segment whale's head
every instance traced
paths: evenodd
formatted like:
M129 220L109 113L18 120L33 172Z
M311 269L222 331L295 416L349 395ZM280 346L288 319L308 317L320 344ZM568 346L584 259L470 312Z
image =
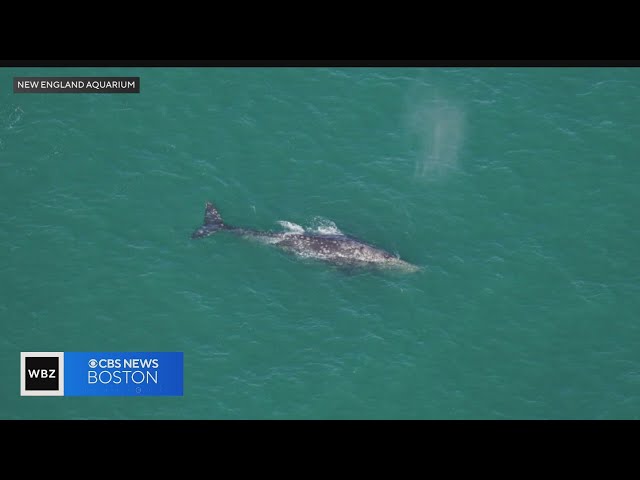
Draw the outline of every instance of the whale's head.
M371 253L369 256L369 260L373 264L381 268L406 273L418 272L422 268L403 260L399 257L381 249L371 248Z
M383 263L384 267L400 272L411 273L421 270L421 268L415 265L405 261L393 255L389 255L389 259L387 257Z

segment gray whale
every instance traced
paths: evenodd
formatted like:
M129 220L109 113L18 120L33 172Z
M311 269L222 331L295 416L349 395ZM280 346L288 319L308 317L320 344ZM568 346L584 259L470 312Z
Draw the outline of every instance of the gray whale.
M222 231L231 233L242 237L254 239L277 247L300 257L316 259L340 266L355 267L363 267L367 266L411 272L418 271L418 267L380 248L371 245L348 235L329 235L305 233L260 231L256 230L231 226L224 223L220 214L211 202L206 202L205 208L204 224L193 232L192 238L203 238Z

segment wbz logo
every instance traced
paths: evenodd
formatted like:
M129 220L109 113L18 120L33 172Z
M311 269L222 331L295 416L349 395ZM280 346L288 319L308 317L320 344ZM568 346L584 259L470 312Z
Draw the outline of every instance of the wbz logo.
M64 352L21 352L21 396L60 396L64 395L64 380L63 376Z

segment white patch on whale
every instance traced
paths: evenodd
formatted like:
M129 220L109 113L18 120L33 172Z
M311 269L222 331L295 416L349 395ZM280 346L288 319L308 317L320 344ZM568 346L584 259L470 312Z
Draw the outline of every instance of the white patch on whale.
M297 224L290 222L281 220L277 222L277 223L284 227L288 232L296 234L303 234L305 233L305 229L301 226Z
M338 228L334 222L323 217L316 216L313 220L311 228L308 230L312 233L322 235L344 235L342 231Z

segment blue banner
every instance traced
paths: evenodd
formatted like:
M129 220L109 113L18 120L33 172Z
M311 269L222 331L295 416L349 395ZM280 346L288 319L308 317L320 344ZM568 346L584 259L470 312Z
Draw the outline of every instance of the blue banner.
M64 396L183 396L183 352L64 352Z

